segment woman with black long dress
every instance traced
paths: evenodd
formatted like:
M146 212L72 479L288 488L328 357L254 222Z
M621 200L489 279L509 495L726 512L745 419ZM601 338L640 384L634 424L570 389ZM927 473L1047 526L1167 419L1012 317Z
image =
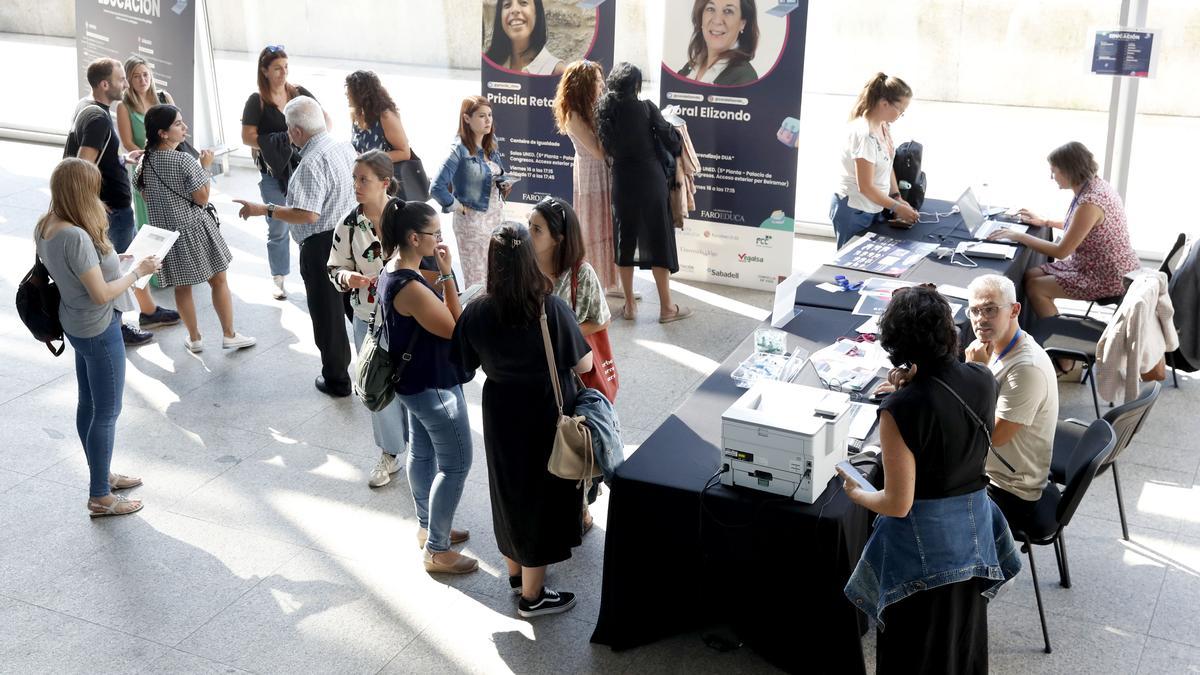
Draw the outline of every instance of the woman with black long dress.
M583 373L592 369L592 356L569 304L551 293L550 282L538 268L528 227L511 221L494 230L489 244L486 295L467 306L459 319L454 334L455 348L467 370L482 367L486 375L482 401L484 435L494 530L499 550L505 556L511 591L521 593L517 611L524 617L563 612L575 605L575 594L555 591L544 586L546 566L571 558L571 548L581 544L581 507L583 495L576 482L555 477L546 470L556 432L557 409L541 333L541 316L546 317L566 414L572 414L577 391L571 371Z
M693 311L672 302L668 278L679 269L674 228L668 205L668 181L655 144L660 143L672 156L678 156L682 148L682 140L652 102L639 99L642 77L639 69L629 63L621 63L614 68L607 81L607 91L599 101L596 115L598 136L612 166L612 200L615 250L625 302L621 317L630 321L637 315L633 287L633 267L652 270L660 302L659 322L666 323L690 317Z
M1001 585L1021 569L1020 559L1003 514L987 496L985 466L997 394L997 383L986 366L958 361L957 331L947 301L933 288L916 287L897 290L880 320L882 344L896 368L888 376L895 390L878 408L885 489L867 493L839 468L849 499L880 515L861 558L844 591L853 604L878 623L876 673L986 673L988 666L987 603Z

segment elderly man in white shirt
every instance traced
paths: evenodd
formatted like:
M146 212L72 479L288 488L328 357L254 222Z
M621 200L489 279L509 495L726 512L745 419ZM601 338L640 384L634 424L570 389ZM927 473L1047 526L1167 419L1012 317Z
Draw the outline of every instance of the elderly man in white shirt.
M330 396L344 397L352 393L348 371L350 351L341 292L330 283L326 267L335 228L356 205L352 176L356 153L348 142L335 140L327 130L325 116L319 104L308 96L299 96L289 101L284 110L290 142L300 149L301 160L289 181L286 205L264 204L241 200L233 200L243 205L238 214L243 218L268 216L291 223L291 235L300 247L300 267L316 344L321 354L322 374L316 378L315 387Z
M1031 516L1048 478L1059 408L1056 373L1051 359L1035 340L1021 329L1017 320L1022 306L1017 300L1013 282L1005 276L986 274L974 279L968 287L969 298L968 313L977 339L966 348L966 359L987 365L1000 385L992 443L998 452L1016 471L1009 470L993 454L989 454L985 468L990 479L989 494L1005 514L1011 525L1018 526Z

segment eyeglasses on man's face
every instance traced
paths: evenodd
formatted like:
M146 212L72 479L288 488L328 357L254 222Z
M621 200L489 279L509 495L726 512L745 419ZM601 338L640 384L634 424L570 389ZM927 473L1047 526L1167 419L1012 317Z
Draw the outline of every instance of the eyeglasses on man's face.
M967 314L972 318L980 318L991 319L997 316L1002 308L1012 306L1007 304L1002 305L992 304L968 307Z

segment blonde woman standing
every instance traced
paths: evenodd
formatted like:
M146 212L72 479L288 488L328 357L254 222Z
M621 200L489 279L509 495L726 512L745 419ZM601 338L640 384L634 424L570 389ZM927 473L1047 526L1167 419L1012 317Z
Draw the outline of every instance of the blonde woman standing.
M121 330L121 312L136 309L130 290L137 279L158 269L158 261L153 257L143 258L122 275L118 255L108 237L107 210L99 198L101 175L96 165L83 159L66 158L55 169L50 178L51 198L50 209L38 222L35 232L37 254L60 290L59 316L65 335L74 350L79 395L75 422L89 468L90 482L87 506L90 517L125 515L142 509L142 503L111 492L130 488L143 484L140 478L110 473L117 418L121 412L126 366L125 347Z
M146 149L147 139L145 125L145 114L153 106L160 104L174 104L173 99L167 91L157 91L149 65L142 57L134 55L126 59L123 65L129 87L116 107L118 133L124 150L128 152ZM133 190L133 201L136 225L138 229L149 222L146 203L140 189ZM137 163L130 163L125 166L130 176L130 181L134 183L134 173Z

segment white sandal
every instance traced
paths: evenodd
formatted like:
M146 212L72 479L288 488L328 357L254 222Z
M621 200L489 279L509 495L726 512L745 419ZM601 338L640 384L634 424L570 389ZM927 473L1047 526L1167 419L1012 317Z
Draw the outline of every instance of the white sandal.
M109 478L110 490L124 490L140 486L144 483L140 477L132 477L114 473L110 473Z

